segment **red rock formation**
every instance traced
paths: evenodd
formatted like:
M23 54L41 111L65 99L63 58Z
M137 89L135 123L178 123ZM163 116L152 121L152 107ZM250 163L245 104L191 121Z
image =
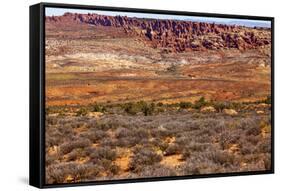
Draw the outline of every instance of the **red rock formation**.
M226 49L233 48L242 50L247 49L251 49L270 44L271 42L270 33L269 29L250 28L232 25L185 21L171 20L144 19L136 18L132 18L124 16L109 16L94 14L80 14L66 13L62 16L54 16L46 17L46 22L52 24L62 24L81 23L99 26L123 28L126 34L130 33L132 34L136 34L149 43L150 43L155 47L161 47L165 49L170 49L171 51L180 52L188 50L221 49ZM260 31L266 31L264 33Z

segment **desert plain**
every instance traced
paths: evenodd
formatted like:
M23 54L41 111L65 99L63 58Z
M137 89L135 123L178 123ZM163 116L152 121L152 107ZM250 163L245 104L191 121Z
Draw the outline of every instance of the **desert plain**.
M271 28L255 27L189 21L90 14L66 13L61 16L46 16L45 21L46 112L45 155L46 184L53 184L121 179L126 179L220 173L271 170Z

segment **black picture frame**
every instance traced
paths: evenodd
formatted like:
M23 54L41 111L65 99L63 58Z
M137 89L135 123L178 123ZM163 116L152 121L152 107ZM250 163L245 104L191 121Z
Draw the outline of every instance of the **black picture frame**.
M256 16L240 15L205 13L201 13L178 11L143 9L112 7L81 5L68 4L48 3L41 3L30 6L30 55L30 101L29 99L30 109L29 117L30 115L29 152L29 184L36 187L41 188L63 187L93 185L105 184L126 183L169 180L190 179L199 178L222 177L247 175L270 174L274 173L274 17L266 17ZM55 184L49 185L45 184L45 100L45 22L45 7L62 8L68 8L94 10L115 11L145 13L180 15L209 17L226 18L248 19L257 20L265 20L271 22L271 96L272 101L271 110L271 128L271 169L264 171L237 172L233 173L222 173L216 174L196 175L180 176L162 177L114 180L94 181L82 183L77 183Z

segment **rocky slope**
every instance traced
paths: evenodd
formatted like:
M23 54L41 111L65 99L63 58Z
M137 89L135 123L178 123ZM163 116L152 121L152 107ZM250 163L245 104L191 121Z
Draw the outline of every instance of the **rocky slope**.
M62 16L54 16L46 17L46 21L47 25L62 26L69 26L75 24L86 24L94 26L99 26L117 28L123 29L125 35L134 35L155 48L160 48L165 52L181 52L191 50L203 50L210 49L214 50L221 49L237 49L241 50L261 48L266 46L270 46L271 42L271 38L270 29L264 28L251 28L240 26L198 22L172 20L148 19L134 18L123 16L109 16L94 14L84 14L66 13Z

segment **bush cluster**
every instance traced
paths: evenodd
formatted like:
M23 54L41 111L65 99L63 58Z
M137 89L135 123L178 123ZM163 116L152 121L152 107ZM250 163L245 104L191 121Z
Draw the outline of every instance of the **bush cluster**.
M153 105L145 102L131 103L131 109L136 111L134 115L122 112L116 113L105 112L102 117L97 118L82 114L77 116L55 115L46 116L46 182L51 183L76 182L91 180L148 177L153 176L166 176L246 171L253 170L265 170L271 168L271 133L271 116L258 114L254 112L250 112L233 117L220 112L204 113L192 110L186 112L187 108L197 108L212 104L219 112L223 108L243 107L235 104L222 103L223 106L214 106L215 102L207 101L203 98L192 104L183 102L173 106L161 103ZM175 166L162 165L160 161L179 154L181 158ZM129 154L127 171L120 167L118 161L125 153ZM99 107L91 110L89 105L85 111L100 111ZM157 114L157 108L164 108L164 112ZM77 111L67 108L68 112ZM121 103L120 108L127 108ZM179 106L180 110L171 108Z
M141 171L143 167L149 166L161 161L162 160L162 156L158 154L153 150L149 148L145 148L141 147L143 148L139 148L134 151L134 155L131 160L129 166L130 170L131 170L134 172L139 172Z
M144 101L141 101L137 102L129 102L122 105L123 110L129 114L134 115L135 115L140 112L142 112L145 116L152 115L155 110L156 106L155 103L148 103Z

